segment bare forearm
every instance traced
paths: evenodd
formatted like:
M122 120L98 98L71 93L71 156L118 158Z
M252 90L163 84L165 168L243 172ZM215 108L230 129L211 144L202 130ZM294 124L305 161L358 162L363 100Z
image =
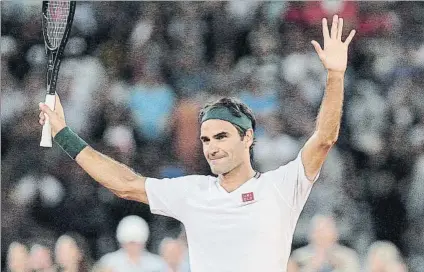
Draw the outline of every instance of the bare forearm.
M329 71L328 73L325 93L321 105L317 120L316 133L319 138L323 143L330 144L334 144L338 137L342 113L343 100L344 96L344 73L338 72L333 72Z
M88 146L81 151L75 159L78 164L95 180L107 188L120 197L133 200L137 200L146 203L144 188L145 177L140 176L128 167L100 153Z

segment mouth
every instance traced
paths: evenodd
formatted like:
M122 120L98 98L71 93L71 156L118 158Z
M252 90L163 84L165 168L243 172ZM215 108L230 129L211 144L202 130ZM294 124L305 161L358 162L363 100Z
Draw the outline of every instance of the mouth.
M210 163L215 164L217 163L225 157L222 157L218 158L210 159Z

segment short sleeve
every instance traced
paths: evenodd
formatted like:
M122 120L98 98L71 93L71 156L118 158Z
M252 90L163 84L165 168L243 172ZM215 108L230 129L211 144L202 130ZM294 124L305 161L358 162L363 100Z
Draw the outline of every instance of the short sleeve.
M319 178L319 173L315 178L315 180L311 181L306 177L304 166L301 157L302 149L298 154L296 158L285 165L280 167L277 169L269 172L274 183L276 189L278 193L281 197L283 201L287 204L299 214L303 208L310 193L314 182Z
M157 214L168 216L181 221L181 216L184 211L184 207L186 202L186 198L204 178L207 179L207 176L192 175L188 176L168 179L170 178L159 179L153 178L147 178L145 186L151 212Z

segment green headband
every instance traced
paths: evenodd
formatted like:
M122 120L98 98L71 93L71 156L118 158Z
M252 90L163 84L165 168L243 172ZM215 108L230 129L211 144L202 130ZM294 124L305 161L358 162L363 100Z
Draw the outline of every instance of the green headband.
M252 123L250 119L243 113L241 113L241 117L234 116L228 108L224 107L216 107L209 109L203 116L201 122L202 123L208 120L213 119L217 119L227 121L242 128L246 130L250 128L252 128Z

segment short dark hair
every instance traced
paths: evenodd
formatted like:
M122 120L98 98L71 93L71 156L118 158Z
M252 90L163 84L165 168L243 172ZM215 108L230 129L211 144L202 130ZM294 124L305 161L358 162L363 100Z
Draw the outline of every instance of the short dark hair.
M199 122L200 124L204 115L210 110L214 108L220 107L224 107L230 110L233 115L237 117L241 117L244 113L250 120L252 124L253 131L255 131L256 125L256 119L254 115L252 110L245 104L236 98L232 97L225 97L211 103L207 103L200 111L199 116ZM239 126L233 124L239 133L240 137L243 138L246 134L247 130L242 128ZM249 150L251 163L253 164L253 157L254 159L253 148L256 142L255 135L253 141L253 142Z

